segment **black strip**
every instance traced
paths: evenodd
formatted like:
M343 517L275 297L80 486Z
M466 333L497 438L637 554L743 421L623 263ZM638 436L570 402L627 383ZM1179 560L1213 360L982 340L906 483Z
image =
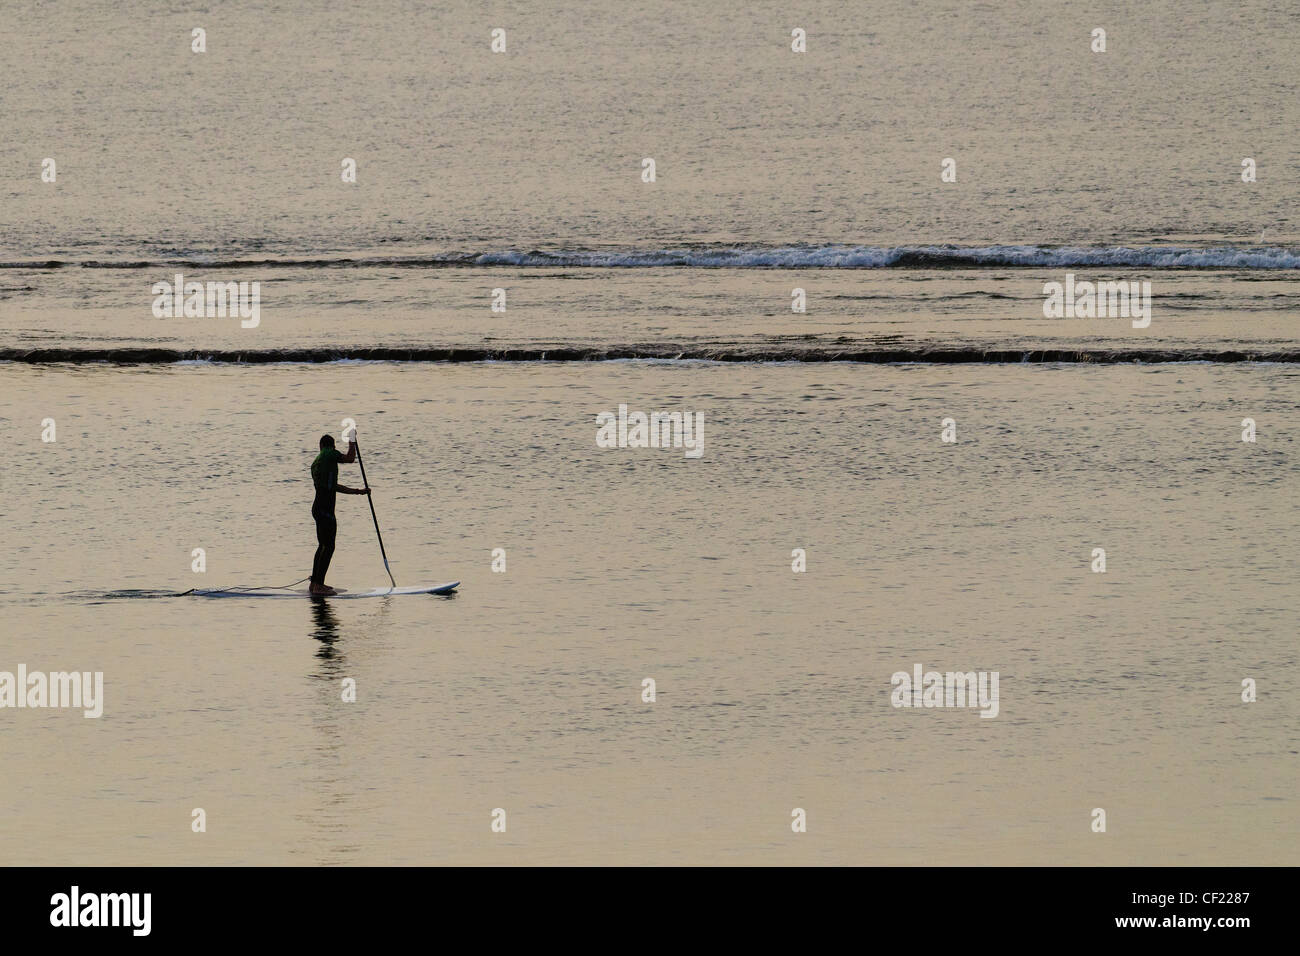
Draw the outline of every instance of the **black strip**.
M1232 952L1294 930L1293 870L1277 868L908 868L766 872L761 869L731 869L723 889L711 873L569 869L564 875L501 870L512 865L509 844L490 847L485 827L483 869L450 875L426 868L66 868L0 870L0 918L7 950L19 941L38 940L38 952L82 951L66 946L103 943L172 945L186 941L289 941L296 951L316 942L335 952L344 940L377 943L426 940L426 949L458 938L472 949L521 935L614 949L616 937L638 938L677 948L688 935L694 944L725 942L727 951L740 949L740 941L762 937L767 952L774 936L800 944L795 952L828 952L827 940L851 941L899 952L996 952L1011 940L1047 943L1049 952L1086 940L1129 940L1134 951L1180 951L1189 943L1207 943L1219 952ZM52 927L55 894L68 894L75 884L80 894L150 893L150 933L137 938L130 927ZM1249 918L1250 926L1160 926L1160 922L1206 918ZM1156 926L1117 926L1117 919L1155 918ZM427 852L437 857L437 837L431 832ZM1135 893L1169 902L1134 902ZM629 848L627 864L635 866L637 854Z
M582 362L636 359L697 360L738 363L777 362L887 364L919 363L936 364L1158 364L1178 362L1204 362L1226 364L1251 362L1300 363L1300 349L1263 350L1247 349L1031 349L919 348L897 349L791 349L787 347L739 346L689 346L648 344L620 346L580 346L497 348L475 347L375 347L309 348L274 350L217 350L134 347L78 349L66 348L0 349L0 361L34 364L168 364L186 361L206 361L225 364L322 363L345 360L460 363L494 361L503 362Z

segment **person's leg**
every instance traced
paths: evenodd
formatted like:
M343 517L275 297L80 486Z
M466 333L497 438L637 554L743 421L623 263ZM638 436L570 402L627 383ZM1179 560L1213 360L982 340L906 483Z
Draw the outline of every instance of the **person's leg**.
M326 574L334 552L337 524L334 515L313 512L316 524L318 544L313 564L311 583L318 587L324 587Z
M316 528L316 534L318 542L318 546L314 555L312 569L310 579L310 584L313 588L320 582L321 562L324 549L320 515L313 508L312 515Z
M337 527L336 519L332 514L324 518L325 528L325 537L323 541L324 549L320 571L319 584L325 585L325 578L335 550L335 543Z

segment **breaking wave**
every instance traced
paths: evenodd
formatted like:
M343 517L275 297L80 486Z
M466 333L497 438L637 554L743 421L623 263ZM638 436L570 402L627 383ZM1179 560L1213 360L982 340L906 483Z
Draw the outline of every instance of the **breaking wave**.
M933 245L880 246L798 245L779 247L689 247L654 250L508 250L480 252L448 252L400 256L358 256L295 258L212 257L199 255L154 259L88 260L46 259L0 262L0 269L52 269L68 267L112 269L179 268L245 269L266 268L338 269L349 268L549 267L578 268L884 269L925 268L1111 268L1285 270L1300 268L1300 250L1279 246L1059 246L1014 244L981 246Z

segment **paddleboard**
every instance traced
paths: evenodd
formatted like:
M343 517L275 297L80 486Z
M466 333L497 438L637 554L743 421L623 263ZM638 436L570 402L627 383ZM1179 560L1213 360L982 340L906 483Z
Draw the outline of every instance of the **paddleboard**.
M380 597L394 595L429 594L439 595L452 593L459 585L460 581L430 586L375 588L363 591L349 591L345 589L338 589L338 593L324 596L340 598L353 598ZM193 596L210 597L315 597L306 589L252 589L246 590L228 589L226 590L193 590Z

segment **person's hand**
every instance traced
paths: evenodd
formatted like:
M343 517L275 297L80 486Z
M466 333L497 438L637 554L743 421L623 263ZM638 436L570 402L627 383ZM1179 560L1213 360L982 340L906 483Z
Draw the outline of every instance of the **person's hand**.
M366 487L360 492L363 494L369 496L371 493L371 487Z
M344 439L350 443L355 443L357 432L356 427L351 427L344 434Z

